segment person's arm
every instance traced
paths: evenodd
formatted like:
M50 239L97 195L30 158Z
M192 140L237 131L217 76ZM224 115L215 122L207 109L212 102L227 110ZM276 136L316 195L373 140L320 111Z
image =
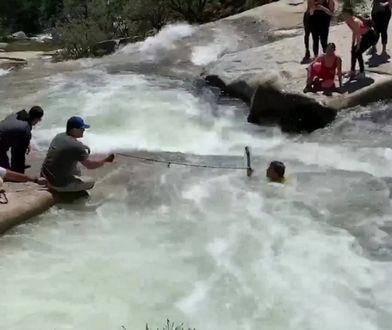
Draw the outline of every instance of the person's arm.
M314 9L315 11L316 5L315 0L307 0L307 9L311 16L312 15L314 14Z
M337 72L339 83L339 88L343 87L342 86L342 59L339 57L338 56L337 63Z
M46 184L46 179L42 178L34 177L36 176L31 176L24 174L8 170L7 170L4 177L5 180L15 182L32 182L44 185Z
M81 164L86 168L90 170L96 169L101 167L106 163L108 163L113 162L114 158L114 155L112 154L108 156L100 159L93 159L90 157L83 161L81 161Z
M316 8L317 9L322 11L331 16L335 15L334 14L334 7L336 6L330 4L334 2L332 1L330 1L329 8L325 7L321 5L317 5ZM332 6L333 10L331 8Z

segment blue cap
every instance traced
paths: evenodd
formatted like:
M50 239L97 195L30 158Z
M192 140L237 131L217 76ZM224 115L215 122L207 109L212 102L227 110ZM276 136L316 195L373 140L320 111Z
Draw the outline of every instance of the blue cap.
M74 116L70 118L69 118L67 122L67 131L74 128L79 129L86 129L90 128L90 125L86 124L82 118L78 116Z

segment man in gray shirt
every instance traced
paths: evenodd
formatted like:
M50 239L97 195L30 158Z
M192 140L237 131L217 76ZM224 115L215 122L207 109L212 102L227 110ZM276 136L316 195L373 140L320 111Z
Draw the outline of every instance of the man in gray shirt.
M79 161L86 169L95 169L101 167L106 163L114 161L114 154L101 159L91 159L90 154L90 149L77 139L83 137L84 130L90 127L84 121L81 117L74 117L70 118L67 122L66 132L58 134L52 141L43 164L41 172L44 177L48 180L49 187L54 190L60 192L77 192L92 189L95 183L92 178L82 177L78 165Z

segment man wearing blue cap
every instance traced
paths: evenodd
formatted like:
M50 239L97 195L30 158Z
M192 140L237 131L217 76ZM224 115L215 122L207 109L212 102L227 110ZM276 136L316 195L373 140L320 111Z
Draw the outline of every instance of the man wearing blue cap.
M47 180L50 188L58 192L78 192L92 189L95 183L92 178L82 177L78 164L79 161L86 169L95 169L101 167L106 163L114 161L114 154L101 159L91 159L90 154L90 149L78 140L83 137L84 131L90 127L81 117L73 116L67 122L66 132L58 134L52 141L48 151L41 170L42 174Z

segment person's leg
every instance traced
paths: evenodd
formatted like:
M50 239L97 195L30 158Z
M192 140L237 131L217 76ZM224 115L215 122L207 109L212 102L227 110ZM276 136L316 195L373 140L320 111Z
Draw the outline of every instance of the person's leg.
M382 30L380 30L382 45L382 54L386 54L387 53L386 48L388 40L388 28L391 17L391 10L388 10L387 12L386 10L383 16L382 23L380 29Z
M12 146L11 149L11 170L20 173L24 173L25 171L25 157L27 148L23 145L21 144L17 144L19 145Z
M380 25L380 16L378 12L372 12L372 20L374 23L374 28L376 33L376 37L377 39L369 52L369 55L375 55L377 51L376 46L378 42L380 35L381 26Z
M371 47L372 47L377 39L376 31L372 30L367 31L362 37L360 42L359 49L356 50L357 57L360 69L360 73L364 73L364 68L363 53Z
M10 169L9 159L7 154L7 150L0 150L0 167L7 168L5 169Z
M88 177L79 177L75 176L73 180L68 184L66 186L58 187L54 186L50 186L51 189L56 191L59 192L78 192L83 191L90 190L94 187L95 183L95 182L92 178Z
M327 46L329 34L330 24L330 18L325 18L324 22L322 22L322 24L320 32L320 40L323 51L325 54Z
M304 33L305 54L305 59L310 59L309 42L311 30L310 25L310 17L309 13L305 12L304 15L303 19L304 31L305 35Z
M320 38L319 25L319 21L317 21L317 17L315 18L313 14L311 17L310 15L310 21L311 33L313 41L313 52L315 57L317 57L319 53L319 42Z
M356 47L353 43L351 51L351 75L355 74L355 70L357 58L356 49Z

